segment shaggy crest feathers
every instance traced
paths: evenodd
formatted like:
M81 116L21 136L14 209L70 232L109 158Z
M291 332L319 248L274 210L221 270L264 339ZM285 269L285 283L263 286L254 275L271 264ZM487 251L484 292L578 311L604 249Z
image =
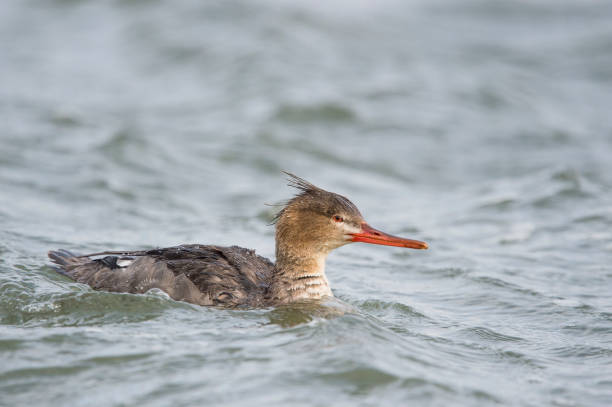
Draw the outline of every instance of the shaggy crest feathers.
M288 185L295 188L300 190L304 193L314 193L318 191L324 191L311 183L293 174L286 171L282 172L288 176Z
M282 172L288 176L288 185L301 191L291 199L279 205L285 206L274 216L271 224L276 224L290 206L296 206L300 209L309 210L328 216L331 216L338 212L345 212L360 218L362 216L356 206L349 200L345 197L322 189L307 181L287 171ZM320 204L325 202L325 205Z

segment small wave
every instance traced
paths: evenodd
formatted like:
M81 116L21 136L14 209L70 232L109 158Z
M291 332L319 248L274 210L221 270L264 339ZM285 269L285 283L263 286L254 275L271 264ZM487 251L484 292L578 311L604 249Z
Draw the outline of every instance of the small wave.
M533 186L538 189L543 189L544 193L534 191L535 196L531 201L532 205L540 208L553 207L566 200L580 199L592 196L596 189L586 178L573 169L562 169L553 172L549 175L548 180L543 180L537 185ZM542 188L543 184L546 187Z
M607 363L612 356L612 349L597 346L583 345L573 345L571 346L567 346L551 349L552 354L558 357L565 358L569 357L581 359L601 359L603 363Z
M412 307L408 305L396 302L389 302L378 300L373 299L364 301L359 304L360 309L367 312L394 311L404 316L410 317L421 318L427 318L426 315L418 311Z
M544 297L540 292L527 288L522 287L499 278L488 276L470 276L469 278L476 282L487 285L495 287L502 288L536 297Z
M169 309L183 306L183 304L154 294L147 294L139 295L84 291L57 295L57 294L38 296L34 298L30 296L26 301L13 301L8 305L11 309L11 318L5 318L2 323L17 324L30 327L41 326L88 326L116 322L141 322L157 318Z
M380 386L385 386L400 379L396 376L388 373L376 368L369 366L359 366L326 374L321 374L320 378L326 381L335 382L341 382L349 386L354 386L354 391L365 391ZM426 381L422 379L415 379L417 383L415 384L422 384Z
M87 366L75 365L68 366L62 365L58 365L56 366L47 366L35 368L26 368L11 370L0 375L0 380L11 380L23 378L47 376L54 376L73 375L87 369Z
M524 341L524 339L519 337L507 335L498 332L492 329L484 327L472 327L462 330L470 336L474 335L475 337L489 341L496 342L517 342Z
M535 225L530 222L518 222L510 225L509 229L499 240L499 244L512 244L524 242L530 238L533 234L536 229Z
M348 313L354 313L355 311L351 306L336 298L331 298L324 301L304 301L284 306L280 306L273 309L268 314L270 323L284 327L291 327L312 322L321 319L330 319L342 316Z
M100 365L118 365L130 361L137 361L150 358L156 354L154 353L135 353L131 354L111 355L104 356L100 356L83 359L80 361L87 364Z
M273 118L281 121L295 123L328 122L349 122L357 120L357 116L349 107L336 103L322 103L313 105L283 105L278 108Z
M56 126L66 128L73 128L82 126L83 124L81 120L78 116L74 114L60 113L52 113L48 118L49 122L50 122Z
M139 149L143 149L147 147L147 141L139 135L137 131L131 128L124 128L117 131L98 146L98 150L111 156L116 158L128 153L128 149L132 147Z

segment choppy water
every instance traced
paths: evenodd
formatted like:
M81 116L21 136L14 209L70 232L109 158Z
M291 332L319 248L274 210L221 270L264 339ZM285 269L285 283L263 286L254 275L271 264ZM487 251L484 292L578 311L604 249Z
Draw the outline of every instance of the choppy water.
M0 10L0 405L174 405L370 406L433 405L610 406L612 400L612 4L604 1L329 1L317 6L305 1L62 1L4 0ZM361 245L346 246L330 256L327 273L339 301L324 305L241 311L209 309L175 302L158 293L136 296L95 292L54 273L47 265L46 250L64 247L78 252L163 246L192 242L241 245L273 258L272 206L291 194L279 170L286 169L353 199L371 224L389 232L429 241L431 249L425 252ZM336 309L351 311L334 317Z

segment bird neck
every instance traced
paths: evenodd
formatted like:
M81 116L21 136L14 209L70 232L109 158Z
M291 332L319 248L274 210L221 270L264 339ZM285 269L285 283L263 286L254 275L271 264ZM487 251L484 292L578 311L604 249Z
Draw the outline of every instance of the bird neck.
M314 299L319 299L328 296L333 296L327 279L325 273L325 261L328 253L312 253L294 248L293 249L281 246L277 246L276 251L276 271L272 280L271 289L272 294L278 301L287 303L301 300Z

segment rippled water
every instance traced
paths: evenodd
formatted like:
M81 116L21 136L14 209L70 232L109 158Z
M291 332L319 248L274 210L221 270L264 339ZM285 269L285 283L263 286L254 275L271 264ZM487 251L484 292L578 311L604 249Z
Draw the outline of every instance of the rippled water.
M0 12L0 405L196 405L357 406L437 405L610 406L612 400L612 5L603 1L328 1L323 5L289 1L62 1L4 0ZM290 197L280 169L290 170L323 187L351 197L371 224L391 233L427 240L432 248L426 252L362 245L347 246L330 255L327 273L338 299L326 303L258 310L216 310L175 302L156 292L138 296L96 292L55 273L47 265L46 250L60 247L80 252L165 246L192 242L241 245L273 258L273 228L267 225L275 209L266 205Z

